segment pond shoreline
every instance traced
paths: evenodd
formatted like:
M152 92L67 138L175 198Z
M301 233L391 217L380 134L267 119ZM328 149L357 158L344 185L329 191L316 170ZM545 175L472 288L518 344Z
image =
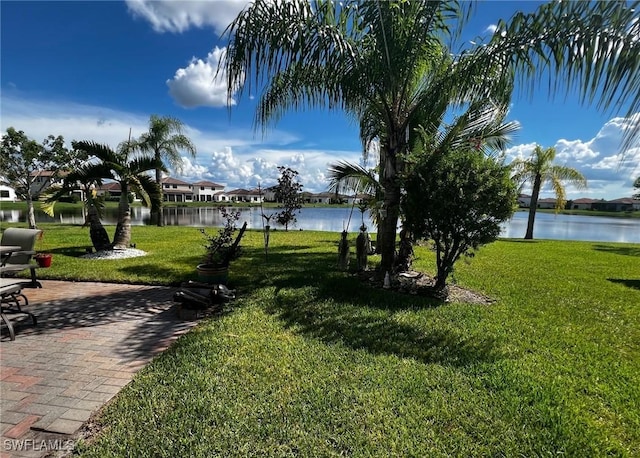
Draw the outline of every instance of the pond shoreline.
M556 214L552 211L539 211L536 215L534 239L557 240L574 240L602 242L640 243L640 218L607 217L606 215L578 214ZM368 212L361 213L359 209L348 206L304 206L296 216L297 222L289 230L311 230L338 233L345 230L354 234L364 222L370 232L375 233L376 229ZM163 212L163 224L167 226L204 227L221 227L224 223L217 204L205 206L182 206L164 207ZM75 225L82 225L86 221L82 205L66 205L56 207L56 215L52 218L39 211L36 214L36 223L53 223ZM247 223L249 229L261 230L264 226L263 212L271 216L279 210L273 206L265 207L245 205L237 208L241 213L241 221ZM502 224L501 238L519 239L524 237L528 216L528 211L517 211L510 220ZM151 226L150 209L135 204L131 209L132 226ZM26 223L26 210L5 210L4 205L0 211L0 220L4 223ZM117 221L117 206L109 205L105 209L102 221L105 226L115 225ZM271 224L272 230L284 230L279 225Z

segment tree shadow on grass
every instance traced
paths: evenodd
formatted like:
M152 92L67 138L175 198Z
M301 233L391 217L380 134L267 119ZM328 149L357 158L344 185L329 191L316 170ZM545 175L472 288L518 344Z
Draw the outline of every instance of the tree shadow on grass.
M629 256L640 257L640 246L617 246L597 244L593 246L594 250L598 251L607 252L615 254Z
M630 279L618 279L608 278L607 280L614 283L618 283L623 285L629 288L634 289L640 290L640 280Z
M362 349L376 355L392 355L404 358L412 358L427 364L434 363L455 366L464 366L495 361L500 357L496 349L495 338L466 335L451 329L423 328L398 322L392 311L385 312L379 309L374 309L355 304L342 304L315 299L308 301L299 301L294 295L288 294L286 296L278 295L275 302L267 307L268 312L277 314L286 326L330 344L341 343L357 350Z
M439 325L432 327L427 323L421 326L399 321L397 312L430 309L443 303L439 301L424 297L398 293L368 286L357 277L347 276L333 267L322 274L317 271L317 263L328 262L327 255L310 256L302 262L285 267L271 284L275 289L275 300L265 305L267 312L276 315L288 327L298 332L311 336L329 344L341 343L356 350L362 349L377 355L392 355L404 358L413 358L424 363L434 363L455 366L473 365L479 362L491 362L500 358L495 339L488 336L472 335ZM313 278L303 276L306 262L316 266Z

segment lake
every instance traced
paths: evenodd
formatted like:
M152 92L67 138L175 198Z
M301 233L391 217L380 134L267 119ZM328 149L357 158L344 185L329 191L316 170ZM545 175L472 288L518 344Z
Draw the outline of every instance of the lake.
M640 243L640 218L620 218L593 216L559 215L539 212L536 216L534 239L545 239L595 241ZM354 233L362 223L362 213L357 209L332 207L328 208L304 207L297 216L298 222L292 229L313 230L339 232L346 228ZM224 222L217 207L173 207L163 209L163 216L166 225L175 225L196 227L211 226L221 226ZM523 238L526 231L528 212L520 211L515 213L511 220L503 225L501 236L509 238ZM52 218L37 210L35 219L39 222L54 222L66 224L82 224L85 220L80 208L73 213L61 213ZM262 219L259 207L239 208L241 212L241 222L247 221L249 228L262 228ZM145 225L150 223L150 212L148 208L132 207L132 225ZM24 210L0 210L0 222L26 222ZM116 225L117 209L110 207L103 219L104 225ZM367 213L364 214L364 222L371 231L373 226ZM264 209L267 214L275 213L277 209ZM272 227L281 228L273 223Z

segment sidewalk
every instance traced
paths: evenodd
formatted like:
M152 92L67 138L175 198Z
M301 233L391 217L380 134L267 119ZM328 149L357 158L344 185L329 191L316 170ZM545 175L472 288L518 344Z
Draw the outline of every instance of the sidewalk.
M74 437L85 421L124 387L132 378L134 374L197 322L179 321L173 309L172 298L175 288L139 285L51 281L44 280L42 289L25 289L30 304L26 309L37 315L38 323L34 328L24 315L13 315L16 332L16 340L10 342L7 329L3 326L0 351L0 429L2 438L0 457L40 457L72 446Z

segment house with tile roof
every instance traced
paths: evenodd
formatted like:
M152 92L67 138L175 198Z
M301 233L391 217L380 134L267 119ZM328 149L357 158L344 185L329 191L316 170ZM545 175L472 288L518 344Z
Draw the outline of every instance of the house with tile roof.
M636 210L640 209L640 201L636 199L630 197L621 198L612 200L599 202L593 206L593 209L596 210L618 212L623 212Z
M225 186L217 183L205 180L192 183L193 202L209 202L224 201L228 200L224 192Z
M556 199L554 198L542 198L544 199L539 199L537 203L537 208L542 209L555 209L556 203Z
M265 197L256 189L248 190L240 188L225 193L228 195L230 201L235 202L260 203L264 201L263 198Z
M574 210L593 210L593 205L603 201L604 200L600 200L588 198L581 198L570 201L570 208Z
M193 202L193 185L190 183L170 177L164 177L161 181L163 200L167 202Z

